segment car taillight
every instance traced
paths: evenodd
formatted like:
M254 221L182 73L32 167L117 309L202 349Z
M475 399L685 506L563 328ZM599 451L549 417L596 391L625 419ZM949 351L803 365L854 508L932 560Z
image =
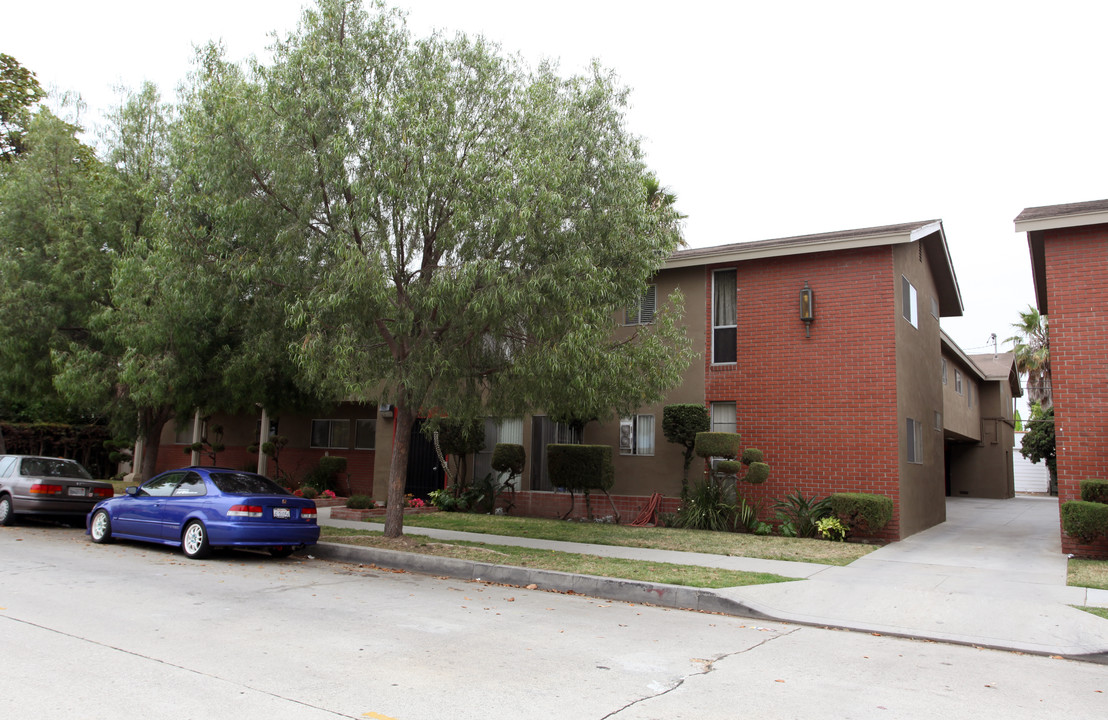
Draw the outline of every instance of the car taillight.
M111 488L93 488L91 493L93 497L104 498L114 497L114 490Z
M227 515L233 517L262 517L262 507L258 506L242 505L235 505L228 510Z
M309 520L315 520L317 517L317 510L314 506L309 508L302 508L300 514L302 519Z
M59 485L39 484L36 483L31 485L29 492L32 494L61 495L63 491L63 487Z

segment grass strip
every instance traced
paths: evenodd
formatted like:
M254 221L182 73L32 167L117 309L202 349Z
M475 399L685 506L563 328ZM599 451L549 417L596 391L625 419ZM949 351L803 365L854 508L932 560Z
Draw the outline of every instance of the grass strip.
M1108 608L1083 606L1072 606L1078 609L1098 616L1105 619L1108 619Z
M1067 585L1098 589L1108 590L1108 561L1072 558L1068 560Z
M423 515L409 515L404 518L405 527L427 527L476 533L549 540L715 554L729 556L816 563L844 566L876 549L875 545L736 533L631 526L497 515L482 515L463 513L435 513Z
M386 538L378 532L323 526L321 540L325 541L417 553L504 565L703 588L720 588L793 581L795 579L768 573L747 572L655 562L639 561L547 550L461 541L444 542L417 535L410 535L395 539Z

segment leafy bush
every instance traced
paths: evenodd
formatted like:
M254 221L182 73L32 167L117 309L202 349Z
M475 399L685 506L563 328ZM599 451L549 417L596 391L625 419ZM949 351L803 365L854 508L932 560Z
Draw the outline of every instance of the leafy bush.
M523 445L506 443L497 443L494 448L491 460L491 467L498 472L507 472L513 477L522 475L526 460L526 455Z
M347 500L346 507L350 509L371 509L375 507L375 503L371 496L361 494L353 495Z
M1108 481L1096 479L1088 479L1080 482L1081 498L1083 501L1108 504Z
M667 441L683 447L683 469L681 499L686 499L688 494L688 471L695 453L695 440L698 433L708 431L710 427L710 416L707 408L700 404L674 404L663 407L662 431Z
M848 529L836 516L828 516L817 521L817 528L821 537L828 540L841 542L845 540Z
M834 493L828 499L832 513L844 523L852 534L871 534L881 530L891 520L893 512L893 500L883 495L864 493Z
M741 436L735 433L711 432L701 432L696 435L695 444L695 451L698 456L706 458L715 457L719 458L734 459L740 456L740 448Z
M1099 537L1108 536L1108 504L1085 501L1067 501L1061 505L1062 526L1067 535L1078 539L1084 543L1091 543Z
M571 492L579 490L601 490L607 492L614 483L614 467L612 461L612 447L605 445L550 444L547 448L547 460L550 479L554 486L568 488Z
M722 531L730 531L735 528L738 510L735 503L735 487L733 482L722 482L710 477L702 480L695 484L688 498L680 507L672 519L672 527L691 529Z
M831 508L828 497L817 500L805 498L799 490L774 504L775 514L781 522L781 535L805 538L815 538L819 531L817 522L831 514Z
M335 456L323 456L306 472L301 486L311 487L318 491L336 489L339 475L345 472L347 467L347 461L345 457Z
M308 499L314 499L318 497L319 491L315 487L308 485L304 485L300 490L301 496Z

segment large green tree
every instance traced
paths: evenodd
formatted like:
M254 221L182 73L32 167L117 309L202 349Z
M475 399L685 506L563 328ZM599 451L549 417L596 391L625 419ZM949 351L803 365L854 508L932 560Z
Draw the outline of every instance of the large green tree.
M669 312L628 338L614 339L615 312L634 303L680 237L643 197L645 171L637 141L624 124L627 94L611 73L594 66L587 74L565 78L549 63L531 71L480 38L411 37L401 14L374 4L367 13L359 2L324 0L305 14L297 31L274 45L273 64L244 73L224 62L214 47L205 54L190 112L206 135L202 152L209 184L227 188L221 213L235 219L241 271L291 298L291 321L302 333L296 348L302 368L321 391L395 404L395 434L390 467L386 535L400 535L410 432L418 415L432 411L465 418L542 407L603 406L605 416L658 399L683 371L685 341Z
M1052 405L1049 341L1047 318L1040 315L1036 308L1029 306L1028 311L1019 313L1020 321L1011 325L1018 332L1004 341L1013 345L1017 371L1027 377L1028 402L1033 405L1038 404L1048 410Z
M23 139L31 114L31 108L46 95L33 72L24 67L12 56L0 52L0 161L11 161L25 149Z

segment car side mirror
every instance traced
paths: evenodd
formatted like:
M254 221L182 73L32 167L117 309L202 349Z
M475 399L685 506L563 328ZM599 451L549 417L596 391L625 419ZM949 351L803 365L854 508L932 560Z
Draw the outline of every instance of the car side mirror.
M137 486L130 486L125 488L126 494L133 497L138 496L140 488Z

